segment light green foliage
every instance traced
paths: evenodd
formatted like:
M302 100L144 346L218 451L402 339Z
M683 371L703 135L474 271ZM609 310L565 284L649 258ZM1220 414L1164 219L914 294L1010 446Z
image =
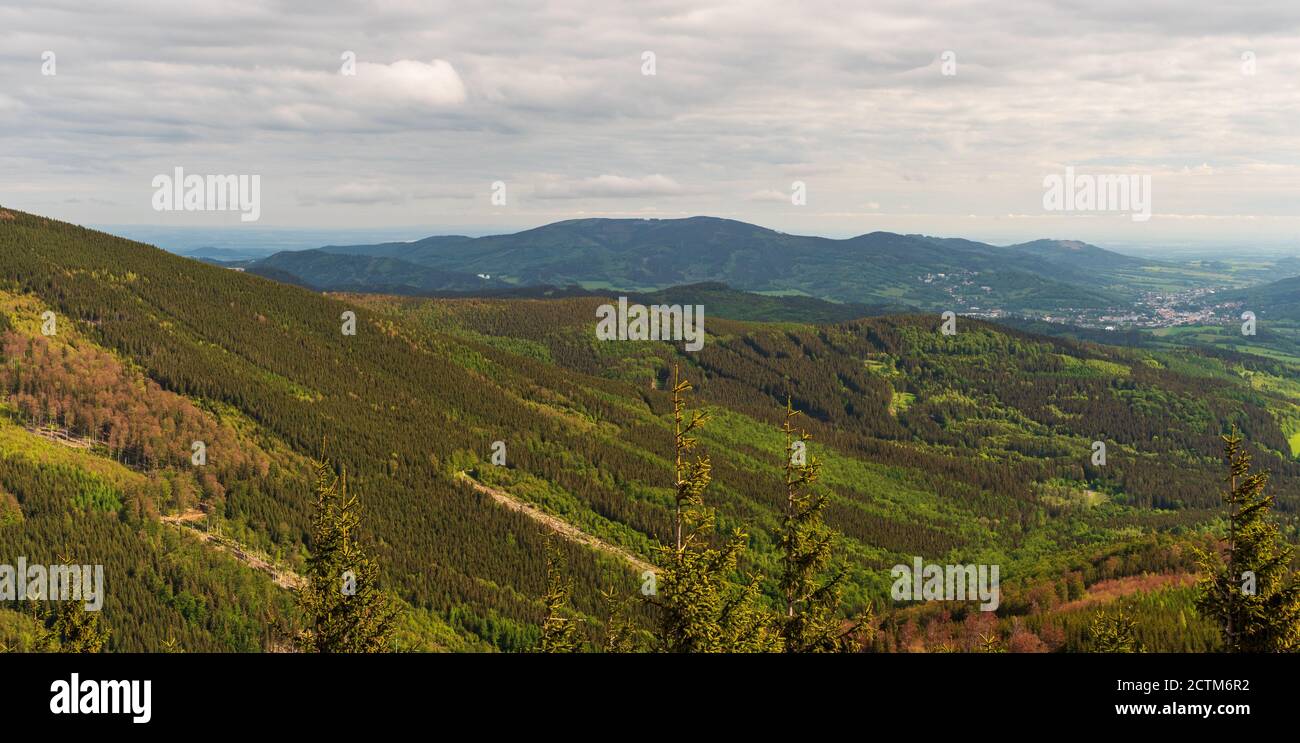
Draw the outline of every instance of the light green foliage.
M1093 651L1101 653L1137 653L1144 652L1144 648L1136 636L1136 622L1122 607L1117 609L1100 611L1094 616L1089 632Z
M658 612L659 624L655 649L665 652L766 652L779 648L780 638L760 600L759 582L756 576L739 585L729 580L746 545L747 535L737 528L717 548L708 542L714 526L714 513L704 505L703 494L711 479L711 463L707 455L692 455L698 443L697 433L709 417L696 411L687 420L684 395L693 387L674 373L673 383L675 502L673 529L674 543L662 547L660 555L661 570L656 581L656 594L648 598Z
M541 629L542 635L538 647L538 653L572 653L581 650L583 642L579 618L575 617L570 602L573 585L572 579L563 575L558 552L553 543L547 543L547 591L543 598L546 610Z
M822 513L827 504L827 496L812 491L820 476L821 461L806 449L812 437L805 431L796 432L791 423L798 414L787 397L784 421L781 430L785 438L784 463L784 485L786 501L779 542L782 569L779 586L786 605L779 621L779 631L784 651L790 653L837 651L851 647L848 637L865 623L862 619L849 628L841 627L840 609L842 572L827 577L835 535L824 523Z
M1201 595L1198 606L1202 614L1216 621L1222 630L1224 648L1230 652L1289 652L1300 648L1300 580L1291 569L1291 559L1294 549L1280 538L1278 527L1270 512L1275 499L1264 492L1269 480L1267 472L1251 472L1251 456L1244 447L1241 437L1235 431L1224 437L1226 458L1230 472L1224 502L1228 510L1228 530L1221 555L1218 551L1202 551L1200 558L1204 573L1200 583Z
M306 584L299 592L299 605L305 625L299 636L299 647L305 651L326 653L347 652L383 652L391 650L398 610L378 586L379 569L360 543L360 507L357 497L349 492L346 473L337 476L327 460L316 462L316 506Z

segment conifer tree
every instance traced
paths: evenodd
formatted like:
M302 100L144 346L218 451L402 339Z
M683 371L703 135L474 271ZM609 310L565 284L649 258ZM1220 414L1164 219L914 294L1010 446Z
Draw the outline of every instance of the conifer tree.
M546 609L546 615L542 625L542 634L538 647L538 653L571 653L579 651L582 645L582 636L578 626L580 620L574 617L570 602L573 586L573 580L564 576L561 570L559 551L549 539L546 544L547 556L547 591L543 598Z
M1142 653L1146 649L1136 635L1137 622L1121 607L1109 612L1105 610L1099 611L1093 618L1088 629L1093 652L1104 653Z
M980 633L978 637L978 646L976 652L987 653L1005 653L1006 651L1002 644L1001 636L994 630L987 633Z
M346 472L337 475L329 460L315 461L315 506L310 556L307 561L306 583L298 592L298 602L306 624L298 638L299 648L307 652L383 652L392 644L398 613L390 598L379 590L379 566L366 552L359 541L361 509L357 497L349 492Z
M56 607L46 612L42 629L34 644L39 651L67 653L98 653L104 651L111 633L103 624L99 611L88 611L80 601L72 600L59 602Z
M820 477L821 462L806 450L811 437L806 431L796 431L791 422L799 415L788 397L782 429L785 439L784 465L785 507L778 547L781 553L782 572L779 585L784 602L784 612L779 621L779 630L784 652L830 652L853 648L848 638L862 625L861 621L847 630L842 629L839 616L842 572L825 579L835 535L823 522L822 512L827 504L827 497L810 491Z
M603 650L609 653L629 653L644 649L644 631L638 629L629 616L631 597L621 597L614 588L600 590L600 594L607 608L606 635Z
M1228 533L1222 551L1202 551L1199 556L1204 573L1199 583L1198 611L1220 625L1225 650L1229 652L1286 652L1300 649L1300 582L1290 568L1293 549L1281 539L1278 528L1270 513L1274 498L1264 493L1269 479L1267 472L1251 472L1251 457L1242 444L1242 439L1235 427L1230 434L1223 437L1229 472L1224 500L1228 510Z
M737 528L719 548L708 543L716 520L712 510L705 507L702 495L711 480L711 465L707 455L691 456L698 443L696 434L708 419L707 413L694 412L687 421L685 395L693 387L674 370L673 398L675 481L674 544L661 548L661 571L655 582L656 588L649 600L659 613L658 650L670 652L760 652L778 649L780 641L770 615L761 605L758 579L752 576L741 586L728 579L736 569L748 536Z
M693 412L688 422L685 416L686 403L684 394L694 389L689 380L680 379L678 368L674 367L673 405L674 427L675 488L674 503L674 525L675 551L680 553L686 546L684 531L688 518L704 509L702 494L711 481L711 462L706 454L691 460L690 454L698 444L698 439L693 435L707 423L710 415L706 412Z
M33 614L39 623L37 636L34 641L35 650L43 652L78 653L98 653L105 651L111 633L104 623L100 611L88 611L81 600L56 601L51 605L42 606L38 596L29 600ZM60 563L66 565L75 564L67 552L62 552L57 556Z

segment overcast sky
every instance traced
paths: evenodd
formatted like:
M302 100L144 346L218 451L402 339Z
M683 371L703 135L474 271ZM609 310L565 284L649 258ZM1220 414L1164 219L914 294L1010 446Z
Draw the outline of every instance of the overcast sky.
M1300 244L1300 2L1258 0L1234 9L1184 0L1044 2L714 2L549 0L544 2L307 2L7 2L0 10L0 204L81 223L337 228L500 226L502 231L580 216L728 216L791 232L842 236L878 230L970 237L1005 242L1042 236L1157 246L1205 239L1230 244ZM154 212L152 180L180 166L188 173L260 174L262 207L259 222L242 225L236 213ZM1044 212L1044 178L1068 167L1085 174L1150 175L1153 217L1140 223L1126 215ZM793 182L806 184L807 204L791 204ZM504 207L490 202L495 181L506 184ZM355 75L342 74L347 51L355 53ZM648 76L645 52L654 53L654 74Z

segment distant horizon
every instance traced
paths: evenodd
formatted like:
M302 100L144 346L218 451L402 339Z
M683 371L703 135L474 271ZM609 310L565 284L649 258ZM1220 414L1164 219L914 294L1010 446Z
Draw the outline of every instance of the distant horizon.
M436 223L458 233L470 225L499 230L584 216L671 218L706 212L804 235L844 236L880 230L966 237L1003 245L1052 235L1102 245L1283 245L1300 241L1300 215L1294 195L1300 182L1300 87L1300 5L1271 3L1249 8L1128 7L1124 4L1051 2L990 10L970 3L891 4L844 8L831 3L686 3L667 1L624 6L588 2L486 13L405 3L379 4L360 14L348 5L316 5L309 24L289 5L256 2L216 13L202 6L148 4L146 25L113 6L23 8L5 16L9 44L0 58L0 131L6 137L0 203L80 224L238 225L241 216L154 203L155 181L182 170L189 176L259 178L261 187L247 223L328 230ZM1074 177L1140 182L1139 205L1047 199L1050 181L1077 185Z
M512 234L560 222L584 219L651 219L668 220L707 217L733 220L787 234L834 239L848 239L875 232L905 235L915 234L933 238L973 240L996 246L1006 246L1041 240L1078 241L1119 253L1140 256L1185 254L1189 258L1211 256L1223 251L1270 256L1300 255L1300 240L1256 241L1243 240L1235 243L1212 237L1195 240L1138 243L1122 240L1093 240L1064 235L1042 235L1026 238L997 237L976 233L951 234L895 229L871 229L858 232L822 232L779 229L757 222L708 214L697 214L683 217L605 216L572 217L527 225L407 225L387 227L339 227L258 225L84 224L89 228L157 246L170 252L184 253L205 248L253 251L311 250L331 245L412 242L435 236L460 235L473 238Z

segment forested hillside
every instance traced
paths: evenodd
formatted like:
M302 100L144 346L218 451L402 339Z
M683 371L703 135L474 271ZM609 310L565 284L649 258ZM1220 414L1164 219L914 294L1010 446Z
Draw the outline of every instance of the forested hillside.
M915 315L776 326L719 319L706 312L707 342L697 354L665 342L597 341L592 331L599 297L543 299L430 299L322 294L171 255L153 247L12 211L0 224L3 355L0 370L0 554L52 561L62 553L106 565L111 650L159 650L170 637L186 649L264 650L278 648L295 619L291 598L264 575L161 518L186 515L287 569L302 568L310 528L311 458L323 453L346 469L365 510L364 535L382 569L385 587L408 609L398 644L412 649L523 650L536 644L543 615L547 541L556 543L575 582L573 601L593 642L605 634L604 586L631 594L639 584L635 560L653 561L671 523L673 437L668 385L675 366L696 383L695 403L714 416L701 438L714 463L710 504L718 510L719 534L742 524L749 532L747 556L737 570L761 574L765 599L774 601L783 447L778 429L788 394L805 417L822 472L848 610L877 605L880 650L954 648L993 631L1015 649L1085 649L1081 627L1110 599L1136 596L1153 648L1207 649L1214 636L1192 613L1185 578L1193 568L1190 550L1221 511L1221 435L1237 425L1272 476L1278 511L1294 539L1300 474L1287 434L1300 409L1275 368L1187 351L1128 349L1044 338L961 317L956 335L941 334L938 316ZM1003 565L1003 604L996 615L891 605L889 568L914 556L941 562L991 562ZM556 519L594 540L567 539L544 519ZM1095 440L1107 444L1106 465L1092 464ZM193 442L205 443L207 464L192 461ZM505 466L491 464L495 441L504 444Z
M307 284L328 287L336 266L377 266L376 259L387 259L470 275L481 274L522 286L580 284L588 287L644 291L697 282L721 282L745 291L792 293L836 301L952 309L958 302L1015 309L1105 308L1132 294L1129 283L1155 264L1078 243L1040 241L1022 246L1000 247L974 241L877 232L841 240L789 234L738 221L711 217L678 219L578 219L554 223L512 234L479 237L437 236L408 243L324 247L321 251L341 256L335 265L303 260L292 272ZM400 284L405 269L370 275L375 287Z
M309 288L335 290L379 291L398 294L446 292L497 289L511 286L498 280L422 266L396 258L341 255L316 250L282 252L247 265L251 272L277 279L284 276L292 276Z

